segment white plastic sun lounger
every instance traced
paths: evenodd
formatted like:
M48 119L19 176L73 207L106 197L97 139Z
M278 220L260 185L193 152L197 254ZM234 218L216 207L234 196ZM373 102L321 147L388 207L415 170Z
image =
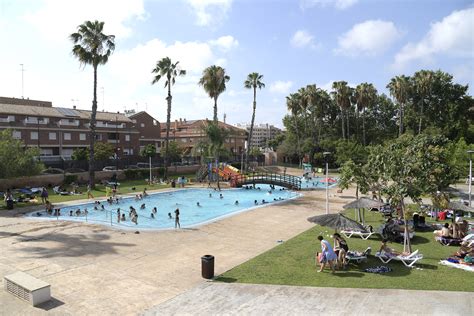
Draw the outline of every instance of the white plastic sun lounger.
M357 236L365 240L366 240L376 233L377 232L368 232L352 231L342 230L341 233L342 234L347 238L351 238L353 236Z
M379 258L383 263L387 263L393 260L397 261L401 261L406 267L412 268L415 263L423 258L423 254L418 254L418 250L416 250L407 256L399 255L389 255L391 254L376 252L375 257Z
M346 257L347 262L354 261L357 263L360 263L367 260L367 256L370 255L371 251L371 247L368 247L363 253L355 254L354 252L350 251L346 254L345 259Z

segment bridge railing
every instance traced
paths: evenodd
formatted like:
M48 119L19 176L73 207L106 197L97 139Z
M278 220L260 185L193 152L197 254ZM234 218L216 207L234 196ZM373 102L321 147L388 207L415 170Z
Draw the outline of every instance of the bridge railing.
M290 175L285 175L274 173L266 173L258 172L260 173L255 173L247 175L240 175L242 174L232 176L231 181L231 186L238 186L244 184L258 183L259 181L264 182L270 182L271 184L287 186L298 190L301 189L301 179L298 177Z

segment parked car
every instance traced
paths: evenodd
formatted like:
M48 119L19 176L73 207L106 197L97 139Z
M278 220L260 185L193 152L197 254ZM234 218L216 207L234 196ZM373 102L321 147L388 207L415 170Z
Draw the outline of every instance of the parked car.
M118 169L117 170L116 166L107 166L103 168L102 171L117 171Z
M43 174L60 174L64 173L64 170L63 170L59 168L49 168L44 170L40 173Z
M124 168L126 169L138 169L140 168L136 165L129 165Z
M86 170L79 168L68 168L70 169L66 169L65 172L68 173L79 173L86 172Z

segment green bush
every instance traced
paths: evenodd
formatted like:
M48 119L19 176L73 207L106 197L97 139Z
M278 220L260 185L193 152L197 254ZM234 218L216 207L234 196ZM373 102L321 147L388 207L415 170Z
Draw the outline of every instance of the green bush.
M139 179L148 179L149 177L149 169L126 169L124 172L126 178L130 180ZM152 168L152 176L162 176L164 173L164 169L165 168L162 167L158 168Z

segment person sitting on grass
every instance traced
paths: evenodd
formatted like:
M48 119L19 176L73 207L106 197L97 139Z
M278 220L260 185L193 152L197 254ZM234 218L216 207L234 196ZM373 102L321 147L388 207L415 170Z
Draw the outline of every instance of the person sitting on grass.
M321 235L316 238L320 241L321 245L322 252L321 254L317 254L317 260L320 264L320 270L317 271L321 273L324 269L327 263L328 263L332 271L332 273L335 273L334 262L337 258L336 254L334 253L333 249L328 241L324 240L322 236Z

